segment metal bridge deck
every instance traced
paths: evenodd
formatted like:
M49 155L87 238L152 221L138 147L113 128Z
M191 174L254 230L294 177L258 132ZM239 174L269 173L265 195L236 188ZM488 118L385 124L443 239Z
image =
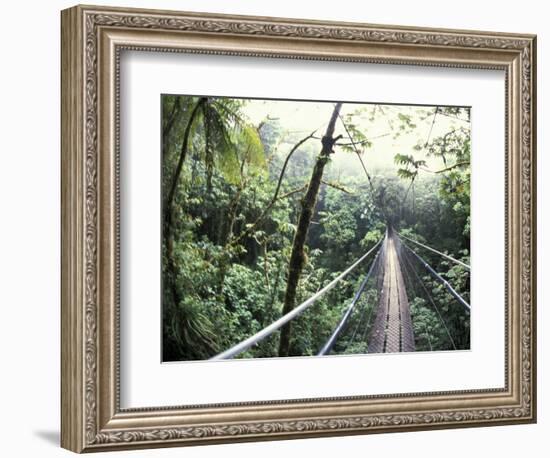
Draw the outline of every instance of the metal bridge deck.
M370 335L368 353L397 352L415 351L414 335L406 289L397 252L397 243L395 235L391 235L386 238L386 257L384 271L383 285L375 321Z

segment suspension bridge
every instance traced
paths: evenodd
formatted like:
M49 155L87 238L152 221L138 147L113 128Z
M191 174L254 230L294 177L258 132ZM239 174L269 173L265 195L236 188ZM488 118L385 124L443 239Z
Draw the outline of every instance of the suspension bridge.
M212 358L214 361L234 358L273 334L286 324L300 316L317 301L353 272L363 272L363 278L351 301L346 307L333 331L319 350L318 356L327 355L335 352L335 348L339 347L338 353L344 352L354 344L362 344L365 350L360 353L390 353L415 351L418 343L425 338L424 347L432 350L432 343L428 329L424 329L421 335L415 336L413 324L414 320L409 299L418 297L422 298L438 320L444 332L448 349L457 349L458 345L446 318L450 308L439 306L425 278L429 277L435 284L441 285L445 295L449 295L457 313L463 317L469 317L471 306L443 276L438 273L424 258L420 252L424 251L440 257L469 271L469 265L447 254L399 233L391 228L387 228L384 237L373 247L330 282L317 292L288 313L248 338ZM372 292L369 296L366 291Z

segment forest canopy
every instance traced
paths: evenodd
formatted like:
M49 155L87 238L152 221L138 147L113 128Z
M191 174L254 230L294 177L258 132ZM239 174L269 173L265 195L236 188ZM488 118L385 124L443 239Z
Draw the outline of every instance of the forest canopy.
M380 253L386 234L399 234L392 246L401 268L397 270L410 314L415 351L469 349L470 316L439 280L423 267L411 251L415 251L469 304L469 293L470 223L470 108L464 107L392 105L357 103L263 100L162 94L162 333L163 361L209 359L265 328L317 293L370 250L373 254L299 315L241 353L237 357L314 356L323 347L355 299L354 308L330 350L332 354L368 353L384 284L384 264ZM414 243L426 244L463 264L457 264ZM370 277L365 280L370 264L373 268Z

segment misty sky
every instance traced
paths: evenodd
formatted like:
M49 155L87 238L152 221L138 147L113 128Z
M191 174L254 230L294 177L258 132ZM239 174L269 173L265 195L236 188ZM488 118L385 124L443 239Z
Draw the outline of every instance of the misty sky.
M416 159L427 159L429 167L436 169L442 166L438 160L425 158L425 152L414 151L413 147L419 143L424 144L428 138L431 129L431 139L442 135L458 127L468 127L469 123L438 114L433 123L434 106L379 105L382 109L377 109L374 120L369 120L369 113L375 105L351 103L344 103L341 112L342 117L361 108L366 108L366 114L354 117L358 127L372 142L373 146L365 151L363 157L368 169L375 172L379 170L398 170L393 158L395 154L413 154ZM317 136L323 135L334 106L334 102L316 102L261 100L251 100L244 108L245 113L253 124L257 125L268 116L272 119L277 118L282 128L292 140L303 137L317 129ZM343 153L332 156L332 167L335 171L340 167L360 166L355 154ZM413 131L395 138L393 134L398 131L397 113L410 115L416 126ZM337 121L336 135L343 134L342 142L350 142L341 122Z

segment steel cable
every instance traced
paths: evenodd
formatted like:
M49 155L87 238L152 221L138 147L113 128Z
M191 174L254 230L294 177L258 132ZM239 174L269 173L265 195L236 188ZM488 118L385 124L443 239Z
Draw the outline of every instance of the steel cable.
M246 350L259 342L277 330L289 321L302 313L324 294L333 288L341 280L366 259L382 242L382 238L371 249L360 258L337 277L311 297L271 324L248 338L240 342L229 349L211 358L211 360L217 360L230 359Z
M408 263L418 282L422 287L429 301L436 312L439 319L444 328L449 339L455 351L457 348L450 332L442 316L440 311L435 302L431 294L427 288L423 279L421 278L408 257L405 255L406 260Z
M350 317L366 286L373 272L380 254L380 248L375 257L367 274L361 284L348 308L347 308L337 326L325 344L318 353L318 357L330 353L335 343Z
M363 305L360 317L349 340L348 341L345 346L344 351L354 342L360 328L361 328L366 315L367 309L369 311L364 327L367 330L369 325L375 305L372 305L370 308L368 301ZM373 302L378 303L379 291L379 283L380 267L383 262L385 248L385 244L383 244L379 251L380 256L377 257L374 277L376 277L375 282L375 288L377 299ZM363 336L362 341L365 340Z
M452 257L435 249L428 246L412 239L402 234L399 234L399 237L401 237L421 247L439 255L469 270L471 270L471 267L467 264Z

